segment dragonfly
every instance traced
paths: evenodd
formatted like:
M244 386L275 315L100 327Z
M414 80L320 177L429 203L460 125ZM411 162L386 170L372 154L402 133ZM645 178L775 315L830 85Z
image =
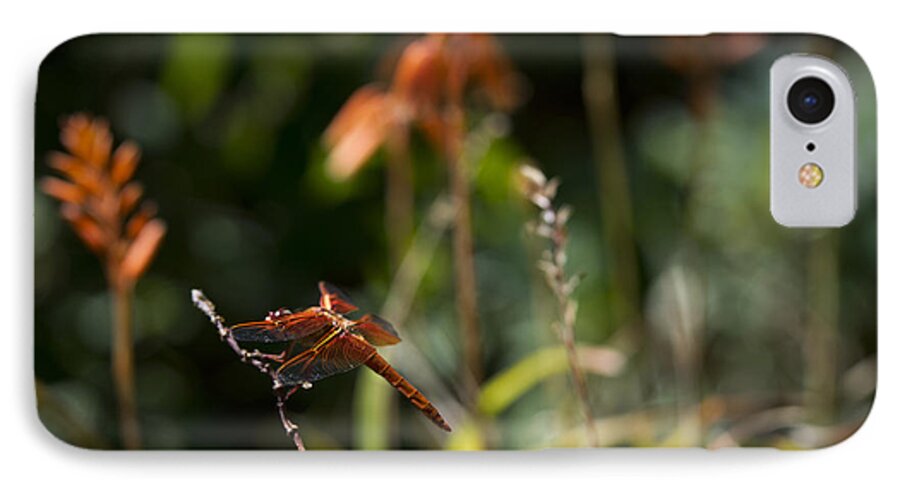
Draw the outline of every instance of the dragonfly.
M309 387L315 382L365 365L388 382L437 426L450 433L451 428L431 401L401 375L377 352L376 348L396 344L401 340L396 330L388 321L370 312L353 321L348 315L359 310L344 292L324 281L318 284L320 295L319 304L297 312L282 308L271 312L261 321L253 321L234 325L229 329L236 341L243 342L268 343L287 343L287 347L283 352L271 357L280 363L276 373L279 382L290 387Z

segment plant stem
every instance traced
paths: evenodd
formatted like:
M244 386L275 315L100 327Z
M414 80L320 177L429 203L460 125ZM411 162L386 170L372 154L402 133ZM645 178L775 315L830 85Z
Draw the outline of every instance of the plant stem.
M403 129L390 132L386 144L388 156L385 199L386 201L385 224L392 270L399 266L413 233L414 207L412 164L409 153L409 134Z
M809 423L825 425L834 423L835 404L837 389L838 371L838 336L837 328L840 302L838 262L838 243L835 235L826 234L807 239L808 246L803 250L809 250L807 264L807 301L805 343L806 370L805 377L805 406Z
M470 188L468 163L463 150L465 129L464 114L460 106L456 105L448 111L448 121L447 154L452 199L455 210L453 233L453 249L456 305L461 327L462 357L462 367L461 378L466 394L466 404L472 407L477 399L478 385L483 376L481 357L481 337L478 316L477 291L473 245L470 199Z
M569 334L563 336L563 341L566 351L569 368L573 378L573 382L585 422L586 435L589 445L593 447L597 447L599 438L594 423L594 416L589 399L589 395L585 377L580 364L577 353L573 336L571 332L571 327L565 327L564 330L570 332Z
M612 297L613 329L626 328L629 343L640 342L636 337L641 323L638 263L633 228L633 213L624 153L622 146L621 124L617 99L618 92L615 67L613 37L592 35L584 37L585 74L583 89L591 135L600 201L600 210L604 234L609 247L610 258L608 262L612 282L615 286Z
M565 270L567 255L568 231L566 225L571 215L571 208L564 206L557 208L553 205L559 183L557 179L547 180L541 171L529 165L523 165L520 171L523 178L524 192L531 202L538 207L540 211L538 221L531 223L530 229L536 234L547 239L550 245L537 265L543 271L548 285L556 297L559 320L552 324L565 349L567 362L576 396L584 418L585 432L589 445L596 447L599 440L594 423L594 418L587 385L575 345L575 326L577 315L577 303L573 298L574 291L580 281L580 276L567 276Z
M134 377L134 360L132 322L133 287L119 284L111 287L113 322L112 371L118 405L118 414L120 433L123 446L128 449L138 449L141 445L140 427L137 412Z
M565 255L566 236L564 230L558 229L551 238L551 246L550 250L556 264L553 280L555 284L554 290L560 314L560 323L558 323L558 333L565 348L568 365L577 397L584 419L586 434L590 446L596 447L599 439L594 423L594 417L586 381L576 349L574 334L576 314L576 305L569 297L567 290L568 280L565 275L563 262L557 259Z

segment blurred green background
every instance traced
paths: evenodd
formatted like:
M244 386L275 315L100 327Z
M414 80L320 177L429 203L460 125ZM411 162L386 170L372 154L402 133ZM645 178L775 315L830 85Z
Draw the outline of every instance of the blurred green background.
M578 343L598 346L588 380L602 445L762 445L818 447L842 440L862 422L874 397L876 331L875 96L869 72L855 53L833 40L812 36L641 38L565 35L508 35L496 37L522 80L525 98L509 116L472 112L471 128L488 119L499 125L473 163L473 226L485 378L476 404L464 402L458 374L460 353L449 234L428 224L428 212L447 186L446 165L420 134L413 138L415 210L414 270L422 274L405 322L397 324L403 343L383 349L397 369L434 401L456 430L446 437L391 390L387 396L363 388L362 368L324 380L291 398L290 409L309 448L533 448L584 444L583 426L567 374L546 350L560 345L552 329L555 303L535 264L544 244L524 231L535 212L517 190L517 168L526 158L562 182L557 201L572 205L568 272L585 276L574 297L579 303L576 333ZM339 285L368 311L381 312L397 273L385 229L384 152L348 182L333 182L326 174L322 133L352 92L373 80L386 80L399 50L418 36L360 35L100 35L74 39L53 50L41 66L36 107L35 174L49 175L46 152L59 149L59 118L78 111L108 118L117 142L134 139L144 152L137 176L170 228L155 261L137 286L134 312L137 396L145 448L291 448L276 415L268 379L238 361L189 299L190 288L202 288L230 323L258 319L277 307L301 308L317 303L319 279ZM98 262L59 217L57 202L35 190L35 370L41 419L54 434L78 446L118 448L111 374L109 298ZM776 57L791 52L821 53L846 67L857 91L859 107L859 210L852 224L841 230L787 230L774 223L768 211L768 67Z

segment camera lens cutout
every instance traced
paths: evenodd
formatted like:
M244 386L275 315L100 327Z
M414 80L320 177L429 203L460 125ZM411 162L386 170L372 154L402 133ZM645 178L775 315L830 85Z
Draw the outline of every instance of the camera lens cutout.
M792 115L801 122L808 124L815 124L824 121L833 112L835 100L834 92L826 82L816 77L805 77L795 82L791 87L788 94L788 107Z

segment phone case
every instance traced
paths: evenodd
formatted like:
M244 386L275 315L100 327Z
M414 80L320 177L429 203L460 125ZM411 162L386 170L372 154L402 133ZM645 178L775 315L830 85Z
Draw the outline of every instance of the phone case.
M35 113L35 387L39 417L51 435L77 447L111 449L250 448L319 449L522 449L623 446L820 448L838 443L857 431L871 409L876 385L876 192L875 97L872 79L860 56L839 41L816 35L725 34L696 37L623 37L603 34L205 35L92 35L69 40L52 51L40 66ZM858 209L852 223L840 228L787 228L777 224L769 211L769 68L781 55L812 52L844 67L858 98Z

